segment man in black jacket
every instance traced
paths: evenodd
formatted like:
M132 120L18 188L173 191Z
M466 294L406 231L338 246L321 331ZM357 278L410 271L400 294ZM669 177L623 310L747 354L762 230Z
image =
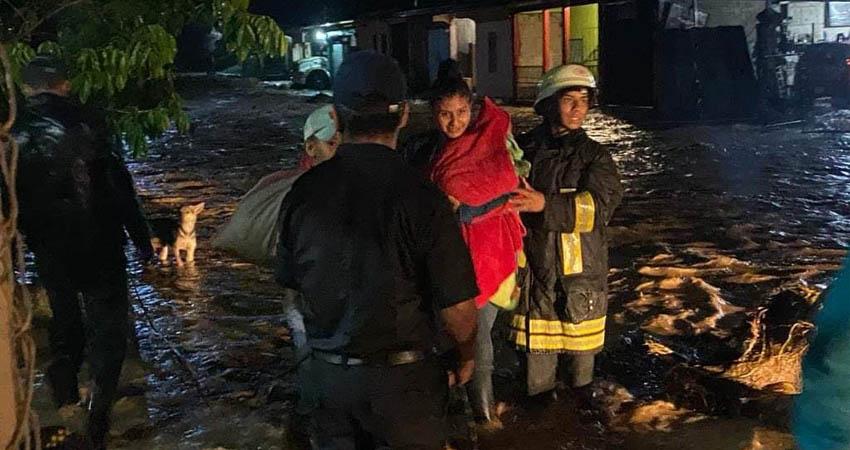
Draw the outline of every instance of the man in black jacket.
M87 431L92 449L103 449L112 404L114 400L128 336L128 292L124 246L128 232L143 260L150 260L153 254L147 224L136 195L131 176L119 155L113 150L103 118L68 97L68 79L61 67L37 60L22 71L28 99L12 132L20 145L20 155L17 188L20 207L19 226L29 250L34 253L38 275L47 291L53 316L50 326L51 361L46 372L58 408L80 402L77 375L84 358L86 328L91 332L90 370L94 379Z
M445 441L444 419L448 380L431 351L437 337L435 313L457 345L459 360L452 377L462 385L472 376L476 319L474 299L478 292L471 260L448 201L436 187L422 178L395 151L399 130L405 126L409 112L403 75L394 60L368 50L351 54L338 71L334 87L334 101L343 133L343 144L332 159L301 175L281 206L281 231L277 254L277 277L289 297L300 291L299 308L303 314L312 355L298 367L301 376L311 380L318 404L311 414L319 434L315 439L319 449L389 448L441 450Z

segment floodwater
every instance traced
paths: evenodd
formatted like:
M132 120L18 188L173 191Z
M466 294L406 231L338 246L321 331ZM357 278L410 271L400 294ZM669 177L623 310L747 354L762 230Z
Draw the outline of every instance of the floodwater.
M611 147L626 186L625 199L610 225L611 255L609 327L606 349L598 358L596 398L602 416L577 410L569 396L543 411L528 411L517 405L521 387L515 358L506 345L498 350L497 395L509 401L503 429L479 431L484 449L725 448L794 448L786 427L789 396L799 391L798 368L816 299L841 264L850 235L850 135L836 131L850 126L850 118L836 113L790 128L767 128L745 125L697 126L645 131L597 111L589 117L588 134ZM227 220L238 200L262 175L294 164L305 116L326 99L229 81L184 87L193 128L188 135L168 135L156 143L149 159L131 164L144 206L152 217L175 215L182 204L207 203L198 223L199 247L194 267L159 266L143 270L133 261L131 286L138 354L130 359L124 385L131 386L117 406L112 447L126 449L291 449L304 444L304 423L294 413L294 357L271 272L209 248L214 231ZM525 131L537 123L529 108L511 108L515 131ZM415 128L426 125L424 105L416 104ZM41 416L58 420L46 401L40 401Z

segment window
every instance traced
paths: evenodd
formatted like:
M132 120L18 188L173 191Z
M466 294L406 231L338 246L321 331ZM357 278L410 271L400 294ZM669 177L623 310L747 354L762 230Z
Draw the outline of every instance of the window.
M828 1L827 6L827 27L837 27L850 26L850 1Z
M577 39L570 39L569 44L569 63L577 63L581 64L585 61L584 48L584 43L582 38Z
M495 32L489 32L488 35L488 69L489 73L494 73L498 72L498 34Z

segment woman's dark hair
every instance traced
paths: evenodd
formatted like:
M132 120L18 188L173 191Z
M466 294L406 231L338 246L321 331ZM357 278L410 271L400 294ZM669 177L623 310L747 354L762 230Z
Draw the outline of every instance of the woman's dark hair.
M454 59L446 59L440 63L438 70L438 75L431 88L428 95L429 103L432 108L444 99L455 96L459 96L472 100L472 94L471 90L463 77L458 64Z

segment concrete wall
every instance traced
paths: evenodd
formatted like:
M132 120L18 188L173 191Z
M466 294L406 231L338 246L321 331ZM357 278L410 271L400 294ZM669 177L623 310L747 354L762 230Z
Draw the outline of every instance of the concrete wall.
M543 61L542 54L542 39L543 35L542 16L542 11L529 12L517 14L517 30L515 30L519 39L519 60L515 62L517 66L542 66Z
M751 55L755 45L756 35L756 15L764 9L765 5L764 0L699 0L698 3L699 10L708 14L706 27L731 26L743 25Z
M358 44L361 49L371 49L380 52L381 48L382 36L386 36L387 44L386 54L391 54L391 49L390 28L388 23L382 20L373 20L371 21L358 23L355 34Z
M562 9L551 9L549 13L550 19L550 31L549 54L550 68L563 64L562 58L563 52L562 48L564 39L563 36L563 16Z
M850 37L850 27L826 27L826 11L824 1L807 1L805 2L793 2L788 4L788 14L791 20L789 21L788 30L792 40L808 42L812 33L813 26L814 24L814 36L816 43L823 40L830 41L835 41L837 34L842 33L846 37Z
M582 40L582 54L570 54L570 61L563 61L564 32L563 27L563 9L550 9L550 32L549 55L552 67L572 62L577 63L588 63L591 56L597 54L599 37L598 14L598 4L591 4L587 5L570 7L570 40Z
M453 20L450 29L450 56L457 61L465 77L473 77L475 72L474 61L474 55L471 53L476 51L476 22L470 19L461 18Z
M519 51L518 58L513 62L516 66L516 94L519 99L533 99L536 94L536 86L543 73L542 67L543 61L542 53L543 49L542 40L543 36L542 15L541 11L521 13L516 15L516 22L517 26L514 31L519 39Z
M826 21L825 2L821 0L816 1L797 1L787 3L789 20L788 29L792 39L805 42L810 42L813 26L815 42L828 41L834 41L838 34L842 33L850 38L850 27L826 27ZM708 14L707 27L734 25L743 25L751 52L754 47L756 36L756 15L764 9L764 0L699 0L699 10Z
M815 41L821 40L826 21L824 1L811 1L809 2L800 2L788 4L788 14L791 20L789 21L788 30L792 40L796 42L798 41L811 42L812 35Z
M599 13L598 4L591 4L570 8L570 35L571 39L582 39L583 45L583 58L579 61L576 55L570 55L571 61L578 62L588 65L590 69L598 75L598 70L599 24Z
M498 21L480 22L476 26L477 34L476 67L477 71L476 89L479 94L497 98L509 99L514 96L513 87L513 66L512 21L508 19Z
M408 85L413 92L419 92L429 88L431 83L429 69L429 45L428 41L429 35L429 29L432 23L431 18L426 16L418 16L409 20L407 24L408 28L409 66L407 71L408 75Z

